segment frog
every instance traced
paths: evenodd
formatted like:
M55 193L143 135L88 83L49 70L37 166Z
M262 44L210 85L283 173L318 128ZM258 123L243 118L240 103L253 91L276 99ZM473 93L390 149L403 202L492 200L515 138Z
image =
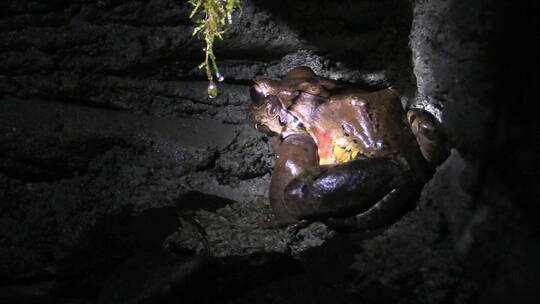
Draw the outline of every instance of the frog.
M335 230L366 231L384 227L395 222L414 207L421 190L448 154L446 139L441 125L431 113L421 108L405 110L401 103L399 93L394 89L368 90L355 84L319 76L309 67L301 66L290 70L282 80L262 79L255 80L250 90L249 121L252 126L266 136L275 156L275 163L269 189L269 200L274 218L265 227L295 227L316 221L322 221Z

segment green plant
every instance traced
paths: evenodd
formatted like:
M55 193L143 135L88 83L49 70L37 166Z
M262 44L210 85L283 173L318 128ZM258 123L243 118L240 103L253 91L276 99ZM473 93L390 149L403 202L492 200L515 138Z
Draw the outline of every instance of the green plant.
M213 51L213 46L215 38L223 39L222 35L225 31L225 26L232 23L232 15L236 9L241 9L240 4L240 0L190 0L187 1L195 7L189 16L191 20L202 9L202 16L194 20L197 25L193 31L193 35L203 34L206 46L203 50L205 53L205 61L198 66L199 69L205 68L207 77L209 82L208 90L208 94L210 98L216 97L218 92L214 79L220 82L225 79L219 72L216 62L216 58Z

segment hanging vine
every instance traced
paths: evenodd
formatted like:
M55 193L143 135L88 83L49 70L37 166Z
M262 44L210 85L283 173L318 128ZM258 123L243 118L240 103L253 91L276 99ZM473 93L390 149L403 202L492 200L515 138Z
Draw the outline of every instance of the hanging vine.
M203 35L206 46L202 49L205 53L205 60L197 67L200 69L206 68L206 75L209 81L208 90L208 97L215 98L218 92L217 86L215 81L221 82L225 79L220 73L216 62L216 58L213 51L213 47L215 38L223 39L222 35L225 31L225 26L232 23L232 15L237 9L241 9L240 4L240 0L189 0L188 2L194 6L189 18L193 20L197 25L193 31L193 35ZM194 19L195 15L200 16Z

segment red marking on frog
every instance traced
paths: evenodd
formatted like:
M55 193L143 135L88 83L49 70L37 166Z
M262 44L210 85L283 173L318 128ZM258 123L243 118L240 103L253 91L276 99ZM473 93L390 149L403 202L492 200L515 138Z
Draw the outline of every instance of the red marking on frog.
M319 157L321 159L325 159L331 156L332 152L333 143L333 139L330 132L327 132L320 128L316 128L315 131L315 135L317 140L317 144Z

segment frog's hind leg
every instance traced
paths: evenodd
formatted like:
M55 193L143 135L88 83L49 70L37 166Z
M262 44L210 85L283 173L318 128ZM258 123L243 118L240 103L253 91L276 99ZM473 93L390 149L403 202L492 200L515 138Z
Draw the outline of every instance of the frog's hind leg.
M435 167L439 165L448 157L449 153L447 138L440 123L438 121L432 114L425 110L421 109L412 109L407 112L407 118L412 131L416 138L422 154L428 163L433 167Z
M416 204L416 200L420 192L421 188L417 183L414 183L411 176L401 175L399 184L395 187L369 209L354 216L337 218L330 218L324 221L333 229L344 231L366 231L386 226L393 223L407 212L413 209Z
M299 220L315 220L323 218L333 218L328 222L336 224L331 226L351 226L347 229L355 230L381 227L395 220L414 206L414 198L419 192L419 187L413 182L413 178L409 170L403 168L395 162L386 158L373 158L369 159L361 159L337 165L320 166L315 172L311 171L292 180L284 190L284 200L288 214ZM360 214L349 218L353 214Z

